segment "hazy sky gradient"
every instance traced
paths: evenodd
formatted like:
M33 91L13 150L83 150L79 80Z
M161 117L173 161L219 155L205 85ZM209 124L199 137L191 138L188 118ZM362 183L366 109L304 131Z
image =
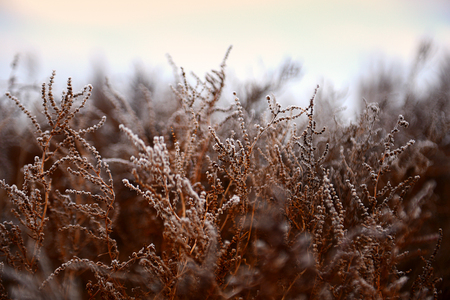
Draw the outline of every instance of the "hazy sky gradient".
M375 55L381 55L406 62L413 58L418 42L424 37L432 37L442 49L450 46L450 1L442 0L319 0L309 1L264 0L256 1L250 0L206 1L200 0L182 1L170 0L149 1L129 0L125 1L85 0L72 1L58 0L0 0L0 79L4 80L9 74L9 66L16 53L34 53L37 63L36 76L48 76L54 68L61 77L74 76L75 83L79 77L86 77L92 73L93 64L105 65L110 74L128 73L137 61L149 66L166 64L166 53L170 53L177 64L202 75L205 71L217 67L229 45L234 47L228 62L229 67L241 78L258 72L258 65L261 60L267 67L276 67L286 56L301 61L304 65L305 79L303 84L310 85L310 90L314 89L314 83L325 77L340 87L349 86L362 65ZM82 78L79 83L84 85L86 79Z

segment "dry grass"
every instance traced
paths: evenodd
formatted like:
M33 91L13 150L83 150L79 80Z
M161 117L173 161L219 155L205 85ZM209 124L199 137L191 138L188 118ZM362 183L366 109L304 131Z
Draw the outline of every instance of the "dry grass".
M331 122L321 122L326 101L317 88L306 107L282 107L273 95L261 98L271 83L250 86L244 99L224 93L226 54L219 70L210 72L203 80L195 76L190 80L182 68L179 82L163 102L153 99L152 86L139 79L129 100L107 84L101 85L94 98L91 84L74 93L70 78L66 89L57 100L53 91L54 72L48 84L42 85L39 110L27 96L26 88L11 81L6 97L28 117L32 126L20 132L14 121L16 110L6 101L0 102L2 118L0 127L2 175L6 180L1 181L0 266L1 277L0 292L4 299L372 299L436 299L445 286L433 270L443 242L443 224L429 219L438 214L440 181L428 173L448 131L448 104L440 110L444 115L419 120L430 126L426 133L418 133L418 124L408 127L422 110L416 111L410 102L403 107L405 116L384 115L385 104L366 103L356 123L344 126ZM299 72L296 65L284 65L274 89ZM229 106L222 105L230 98L234 100ZM266 111L253 109L266 104ZM448 103L448 92L442 96Z

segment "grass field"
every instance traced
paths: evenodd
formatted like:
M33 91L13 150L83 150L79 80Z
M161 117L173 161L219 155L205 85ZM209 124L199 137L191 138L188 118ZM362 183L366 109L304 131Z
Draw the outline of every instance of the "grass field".
M271 92L282 89L285 83L299 74L298 64L292 63L281 66L272 81L244 85L234 93L224 93L228 52L220 66L201 79L178 68L171 91L155 94L156 81L141 74L130 82L130 90L122 95L101 78L79 90L69 79L63 93L54 91L55 73L40 87L19 83L13 73L7 90L0 102L0 246L0 299L415 299L444 298L450 296L449 252L450 138L450 59L444 60L435 79L430 82L426 93L415 90L415 72L402 79L390 73L380 73L361 83L360 113L352 123L345 122L329 93L318 86L306 106L282 106ZM418 69L424 56L418 55Z

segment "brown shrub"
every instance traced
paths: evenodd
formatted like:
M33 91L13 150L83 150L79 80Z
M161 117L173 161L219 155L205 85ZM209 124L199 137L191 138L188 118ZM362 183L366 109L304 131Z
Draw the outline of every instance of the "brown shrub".
M14 127L1 127L3 172L9 181L0 181L2 189L1 258L1 291L3 298L64 299L94 298L111 299L422 299L438 296L439 288L433 265L442 242L442 229L424 226L436 212L436 190L439 182L429 179L428 154L443 137L419 136L415 145L416 126L408 134L408 115L385 119L378 103L366 103L357 123L346 126L333 126L328 131L316 118L316 90L307 107L282 107L273 96L266 96L268 111L254 114L252 108L265 99L249 99L244 106L235 92L233 104L221 108L225 83L225 63L228 52L219 70L209 72L203 81L196 76L192 85L181 68L181 81L165 101L170 107L154 100L148 84L135 84L132 104L108 85L101 86L97 98L91 99L92 85L74 93L70 79L59 101L53 95L54 72L41 91L42 114L35 116L12 92L6 94L25 114L33 125L26 141L14 136ZM439 132L446 121L439 119L428 132ZM36 142L28 138L31 131ZM1 113L7 117L11 109Z

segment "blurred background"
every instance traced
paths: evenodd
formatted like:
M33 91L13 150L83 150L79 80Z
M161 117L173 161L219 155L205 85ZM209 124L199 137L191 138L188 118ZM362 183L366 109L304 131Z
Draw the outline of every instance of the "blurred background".
M379 0L375 1L339 0L240 0L216 1L194 0L190 1L168 0L164 1L144 0L113 1L109 0L80 0L76 1L56 0L0 0L0 83L5 83L12 72L10 66L16 53L21 55L21 80L41 82L50 76L52 70L57 70L57 76L63 87L68 76L73 76L76 89L82 88L98 69L119 82L130 77L136 67L153 69L161 80L170 76L172 71L167 61L166 54L170 54L176 64L201 76L207 71L218 66L229 45L234 45L228 61L228 76L236 78L257 78L265 72L278 66L288 57L302 65L301 77L282 92L290 101L308 101L316 84L331 85L341 92L347 107L358 96L356 92L359 78L381 63L395 63L395 68L408 68L408 64L415 58L419 42L424 39L432 39L435 46L433 56L438 57L447 51L450 44L450 2L446 0Z

